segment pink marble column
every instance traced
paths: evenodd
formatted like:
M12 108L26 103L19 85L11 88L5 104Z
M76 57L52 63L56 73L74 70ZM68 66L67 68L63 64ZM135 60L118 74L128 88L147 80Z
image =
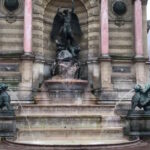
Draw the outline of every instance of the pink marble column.
M29 54L32 53L32 0L25 0L24 3L24 52L25 54Z
M142 57L143 55L143 34L142 30L143 32L142 19L142 4L141 0L135 0L134 5L134 10L135 26L135 45L136 57Z
M101 0L101 15L100 13L101 17L100 21L101 23L101 50L102 56L109 56L109 34L108 19L108 0Z

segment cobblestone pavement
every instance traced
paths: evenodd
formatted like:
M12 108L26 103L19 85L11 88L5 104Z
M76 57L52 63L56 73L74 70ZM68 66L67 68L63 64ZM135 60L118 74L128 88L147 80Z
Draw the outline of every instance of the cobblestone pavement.
M31 146L17 145L5 142L0 142L0 150L150 150L150 140L142 140L144 141L140 141L140 142L129 145L115 146L107 146L103 147L105 146L99 147L101 146L89 147L77 147L79 148L71 147L45 147L35 146Z

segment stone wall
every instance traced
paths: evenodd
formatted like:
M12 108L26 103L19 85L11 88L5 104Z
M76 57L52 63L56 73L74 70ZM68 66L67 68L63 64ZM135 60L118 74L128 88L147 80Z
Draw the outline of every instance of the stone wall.
M133 5L132 1L128 0L123 1L126 3L127 7L127 11L124 15L120 17L120 16L118 17L112 9L114 1L115 0L110 0L109 3L109 29L110 35L109 40L110 44L109 49L110 47L110 55L120 55L133 57L135 52L134 51L134 28L133 11Z
M13 97L11 91L10 93L12 100L18 100L18 96L17 95L19 88L19 83L20 83L22 79L21 70L22 63L20 58L23 53L23 32L24 28L23 27L23 23L24 5L24 1L22 0L19 1L19 8L11 14L4 6L4 0L1 0L0 3L0 82L3 82L9 85L9 88L13 90Z
M133 8L134 10L132 1L128 0L126 0L124 1L127 7L127 10L125 14L120 17L121 16L117 16L113 10L113 5L115 1L114 0L110 0L109 3L109 45L110 55L112 58L112 75L111 79L112 79L113 88L117 90L128 90L134 87L135 81L135 73L133 64L132 59L133 59L135 55L134 44L134 31Z
M22 53L23 51L23 4L24 6L23 1L24 0L20 0L20 8L19 6L18 10L11 14L4 8L4 0L1 0L0 3L0 37L0 54L7 54L18 53Z
M135 58L134 37L134 15L133 11L134 7L131 0L124 0L127 6L127 12L119 19L112 10L112 6L115 0L109 0L109 43L110 57L111 57L108 71L107 72L111 77L112 89L116 90L120 89L120 84L122 84L122 90L127 90L132 88L137 81L142 83L146 81L148 76L148 66L145 65L147 54L146 31L146 5L143 5L143 29L144 51L144 57L141 64L136 62ZM50 41L50 34L54 17L56 13L58 7L66 8L71 7L71 0L33 0L33 40L32 38L33 46L33 53L35 57L33 60L33 68L30 68L32 72L33 76L31 80L34 88L38 88L43 81L45 79L49 77L49 70L51 62L55 59L55 55L56 51L55 44ZM1 26L0 35L0 79L2 82L7 80L10 84L10 80L15 82L11 83L17 88L19 84L23 82L22 75L24 71L22 66L23 66L22 56L23 52L23 35L24 13L23 0L20 0L20 6L18 10L11 15L6 10L3 6L4 0L0 0L0 28ZM101 51L100 34L101 30L100 23L100 0L75 0L75 11L80 20L81 27L83 34L82 39L80 42L81 49L80 56L80 60L83 61L86 69L85 74L89 81L89 84L93 84L94 89L96 90L101 88L101 84L100 77L102 68L105 62L101 62ZM137 68L141 68L146 74L136 73ZM11 68L16 68L13 66L18 66L18 70L6 70L10 67ZM9 78L4 79L5 76Z

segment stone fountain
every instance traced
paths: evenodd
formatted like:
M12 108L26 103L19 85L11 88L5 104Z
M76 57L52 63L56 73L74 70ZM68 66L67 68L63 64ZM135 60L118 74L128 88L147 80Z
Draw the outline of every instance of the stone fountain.
M58 8L57 12L54 18L51 34L51 40L55 45L56 51L56 55L55 60L52 65L50 70L49 79L44 81L39 89L35 94L34 98L36 104L32 104L20 106L20 109L16 112L17 118L17 126L19 130L17 136L17 140L12 142L23 144L48 145L89 145L112 144L131 143L128 139L124 137L123 132L123 127L124 121L122 118L112 115L115 105L108 103L97 103L97 99L95 95L90 90L88 81L82 79L82 68L79 59L80 48L79 43L82 33L79 22L78 17L74 11L74 1L72 1L72 7L70 10L69 8L65 9Z
M84 92L88 87L88 82L87 80L83 80L79 77L81 77L81 68L82 70L80 63L78 59L79 57L80 47L76 41L76 39L80 39L82 35L82 33L77 15L74 12L74 2L71 10L67 9L60 11L60 8L58 8L56 15L54 19L53 26L51 33L51 41L55 43L56 47L56 58L52 65L50 72L50 79L45 81L44 82L41 88L39 93L36 97L36 102L41 104L52 103L63 103L62 98L66 101L65 103L76 104L82 104L83 102Z

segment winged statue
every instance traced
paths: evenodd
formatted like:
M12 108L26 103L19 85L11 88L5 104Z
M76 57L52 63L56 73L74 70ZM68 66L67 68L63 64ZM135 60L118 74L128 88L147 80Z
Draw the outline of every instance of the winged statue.
M75 14L74 9L74 0L72 0L72 8L71 10L67 9L65 9L62 11L61 12L59 7L55 16L52 27L51 36L51 40L56 43L57 51L57 58L60 59L68 59L77 57L79 53L80 49L80 48L76 41L81 38L82 34L81 28L79 22L78 16Z

